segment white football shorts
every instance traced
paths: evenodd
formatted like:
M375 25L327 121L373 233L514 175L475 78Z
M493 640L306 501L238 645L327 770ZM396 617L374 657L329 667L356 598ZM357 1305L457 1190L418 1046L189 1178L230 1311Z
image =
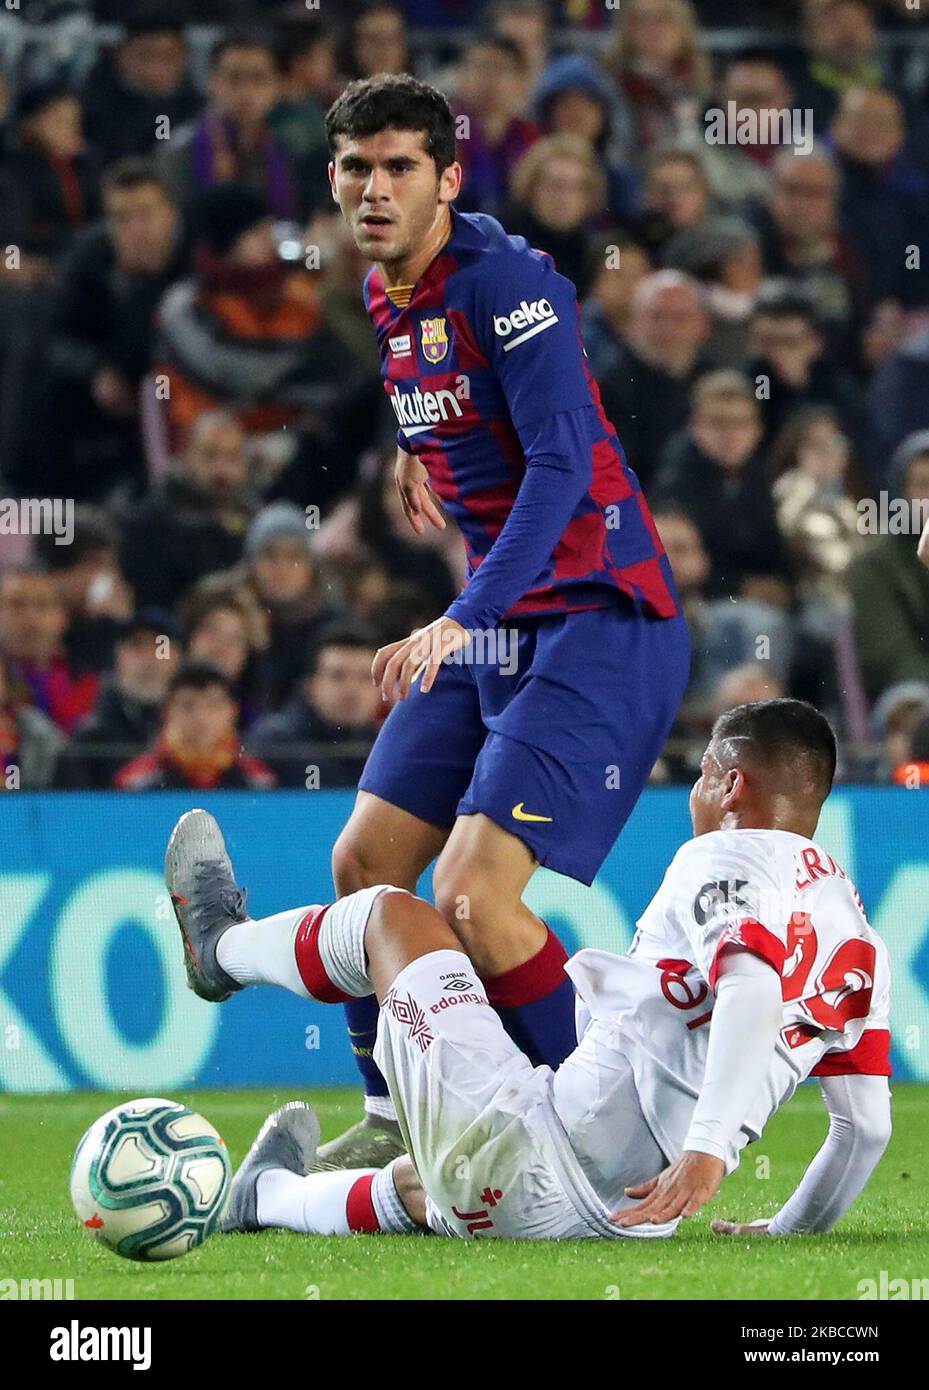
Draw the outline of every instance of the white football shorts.
M438 1233L463 1237L520 1239L615 1238L668 1236L676 1225L622 1230L609 1220L610 1212L630 1204L621 1194L609 1209L589 1181L600 1173L601 1149L606 1144L631 1183L656 1175L666 1163L639 1110L629 1066L621 1059L608 1074L583 1045L554 1074L549 1067L534 1067L505 1031L467 957L450 949L421 957L402 971L382 1004L374 1057L388 1083L406 1142L427 1194L429 1225ZM601 1134L595 1119L606 1087L614 1111L617 1085L626 1089L624 1134Z

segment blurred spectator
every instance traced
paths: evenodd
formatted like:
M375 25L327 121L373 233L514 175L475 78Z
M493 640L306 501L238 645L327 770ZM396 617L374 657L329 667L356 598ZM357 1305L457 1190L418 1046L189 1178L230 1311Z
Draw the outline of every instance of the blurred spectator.
M20 92L12 114L10 143L0 160L0 244L20 248L19 269L6 275L15 274L18 284L34 285L52 278L54 267L75 232L94 218L98 210L97 169L84 144L81 104L77 95L60 79L33 82Z
M0 654L0 790L41 790L51 786L55 778L57 762L65 742L64 736L47 715L31 706L28 690L12 677L4 657Z
M167 120L170 134L197 115L203 103L189 73L183 13L164 0L131 8L123 21L123 34L112 49L104 49L81 87L87 135L104 166L123 157L150 155L157 139L164 139L163 124Z
M104 220L81 236L64 266L52 313L44 380L34 388L49 394L43 399L44 413L24 408L23 429L29 433L21 448L20 472L28 468L34 481L36 444L49 489L80 498L102 498L117 484L139 474L143 466L138 419L139 391L142 379L151 368L156 307L167 288L184 272L189 258L184 229L171 191L152 163L134 159L116 164L103 179ZM35 402L34 389L24 381L26 402Z
M444 611L462 587L466 571L464 548L457 526L441 532L431 528L419 537L412 531L404 515L394 479L394 459L391 455L367 459L359 489L331 512L319 530L314 546L314 556L345 578L360 567L374 563L384 572L386 584L396 581L416 583L433 596L438 612Z
M522 50L528 84L530 91L534 89L549 59L552 33L551 16L549 10L535 0L497 0L489 6L486 17L487 22L493 30L514 40Z
M755 660L765 651L770 671L780 682L785 682L790 668L792 645L790 624L786 612L761 601L743 600L734 605L729 598L710 598L706 591L711 572L711 561L699 530L691 516L673 504L657 504L652 516L671 565L692 637L693 655L690 681L677 722L693 732L706 733L712 725L714 695L724 674Z
M411 70L406 21L401 4L389 0L368 0L351 19L346 37L338 55L338 67L346 78L351 80L383 73L399 74Z
M327 172L329 154L323 114L339 91L335 70L335 45L332 30L300 5L300 18L282 18L275 26L281 65L281 90L279 99L268 115L269 125L290 155L299 189L299 203L304 216L311 210L331 204Z
M198 789L266 789L277 784L273 773L261 760L241 749L238 730L238 706L229 682L213 666L192 664L180 669L172 678L164 704L161 731L153 749L126 764L117 773L113 783L118 790Z
M176 629L170 615L155 608L139 609L119 627L113 671L103 680L95 710L78 725L60 761L58 785L70 789L104 789L112 787L115 775L123 764L141 754L156 736L160 722L160 710L176 665L175 644Z
M429 591L414 583L393 581L386 585L380 595L370 592L367 597L354 586L355 574L345 586L346 604L354 617L365 622L376 636L376 644L380 646L399 640L419 628L426 626L444 611ZM364 585L365 576L363 571L359 577Z
M310 224L307 231L307 243L319 247L322 271L320 293L327 327L343 346L357 365L377 384L378 392L371 400L374 415L382 404L379 375L380 357L376 336L371 330L371 322L364 305L363 284L371 265L358 249L351 230L337 210L327 214L321 210Z
M729 62L717 93L718 108L727 115L727 129L732 124L736 130L740 121L766 113L792 109L795 105L783 67L767 52L750 51L738 54ZM767 197L770 167L783 150L779 144L759 140L747 143L706 144L705 160L710 184L716 198L735 212L744 212L748 203L762 201Z
M886 689L875 705L872 715L872 732L880 743L882 758L881 773L885 777L907 786L905 771L900 777L901 766L911 758L913 734L929 715L929 684L916 680L909 680L894 685Z
M700 378L693 390L689 428L670 442L653 490L656 500L677 502L696 520L713 563L707 592L712 596L743 596L777 604L786 602L785 559L769 485L760 452L763 435L761 408L749 382L736 371L717 371Z
M294 1L277 12L275 18L275 32L282 55L283 101L300 104L312 102L323 114L339 94L341 86L337 70L335 31L328 22L308 9L301 0Z
M207 411L191 427L177 465L140 500L122 504L123 568L140 604L172 609L187 589L205 574L233 566L240 558L247 528L258 506L250 483L250 468L243 431L234 417L224 411Z
M629 330L634 297L638 287L648 275L651 268L648 253L626 233L617 230L592 239L589 248L589 268L587 277L590 288L582 309L583 336L591 372L598 381L619 363L624 338Z
M658 255L676 231L700 225L711 210L711 197L703 158L695 151L671 146L655 149L647 160L641 200L641 211L631 224L637 237L653 256Z
M618 14L615 42L607 58L607 67L625 104L627 133L625 139L627 158L637 159L658 143L677 139L692 129L709 91L712 70L704 48L695 7L689 0L627 0Z
M164 373L170 381L170 397L166 405L172 436L182 435L202 411L220 406L233 411L249 436L270 436L288 430L283 442L295 451L301 439L312 442L307 501L319 505L351 480L356 458L374 422L370 413L359 421L356 405L360 389L371 392L345 347L325 327L317 281L302 270L294 270L279 258L267 209L259 195L233 184L207 193L195 213L197 277L173 286L162 303L160 314Z
M618 220L627 217L633 209L636 185L628 169L620 159L614 144L612 129L615 103L609 81L600 67L582 55L570 54L555 58L542 73L533 95L533 114L546 134L571 136L585 141L595 154L607 177L608 184L607 201L611 215Z
M803 0L804 31L802 56L793 75L798 106L812 110L816 129L821 131L827 128L844 94L854 88L882 86L883 73L878 50L878 34L875 8L871 0Z
M606 177L590 146L578 136L556 135L538 140L516 165L511 182L511 203L501 219L508 233L525 236L531 246L550 253L559 272L574 282L581 297L586 293L588 272L588 237L595 224L604 214L607 189Z
M318 772L318 785L324 788L356 786L382 714L382 701L371 679L371 667L377 647L373 634L363 628L335 623L321 631L310 652L304 674L295 693L279 713L267 716L255 726L248 744L275 772L282 786L306 787L313 768ZM320 745L309 750L307 744Z
M185 640L185 656L189 661L209 664L216 667L229 681L240 705L240 724L242 728L249 728L263 711L259 654L264 645L256 642L247 607L240 599L229 593L200 594L193 592L182 605Z
M776 478L773 490L780 529L785 541L797 601L793 619L796 655L791 672L791 689L797 694L836 714L847 694L842 662L845 643L852 650L847 573L850 563L864 541L858 529L859 513L852 499L854 492L849 441L834 410L812 405L800 409L786 421L771 449L771 475Z
M458 201L458 207L498 215L507 198L511 175L517 163L540 134L538 126L521 114L526 106L527 90L525 59L516 40L488 31L466 45L457 75L454 108L457 117L467 119L467 138L459 141L459 154L463 169L462 197Z
M797 411L783 426L771 449L771 473L776 479L773 490L778 509L779 524L787 542L800 599L818 597L836 603L846 592L844 576L863 539L858 529L859 514L851 495L850 464L850 444L835 411L812 404Z
M661 262L687 274L703 284L703 303L710 316L710 334L704 350L708 360L718 366L739 366L744 361L748 344L748 326L763 280L763 268L759 238L749 223L738 217L709 217L695 226L678 231L665 245Z
M895 784L911 789L929 788L929 701L928 699L920 718L909 736L909 745L903 760L893 768L891 779Z
M486 0L402 0L404 12L410 24L415 28L431 28L448 27L461 28L474 24L480 17Z
M797 409L808 405L830 405L847 428L858 434L859 412L859 389L855 380L840 367L825 358L826 341L815 306L809 298L788 281L767 281L758 297L750 323L749 343L750 359L746 366L747 373L756 383L763 382L767 436L770 441Z
M215 43L210 55L209 106L201 118L177 131L161 154L165 170L184 206L191 206L198 195L221 184L232 183L246 187L260 196L275 218L290 219L306 215L310 208L300 205L299 181L293 157L270 125L269 117L284 88L274 39L251 31L229 31Z
M29 564L0 573L0 657L5 658L8 677L19 681L29 690L33 704L66 733L71 733L78 721L93 708L99 690L99 676L94 670L81 670L68 657L65 644L68 622L67 611L58 592L54 575Z
M245 567L253 591L267 612L269 620L269 643L262 660L262 672L272 708L277 708L289 698L304 670L305 656L321 628L336 615L322 587L323 582L310 550L306 514L287 502L276 502L260 512L249 529L245 547Z
M712 706L714 718L737 705L780 698L785 695L785 687L768 665L757 662L749 662L728 672L721 677L716 689Z
M915 432L929 428L929 328L907 339L880 367L869 384L865 400L865 441L864 460L869 479L876 490L886 486L888 462L901 442Z
M49 535L37 536L34 541L35 558L55 577L58 594L65 607L67 618L66 646L69 658L77 669L103 671L112 665L114 644L120 626L133 611L133 592L120 568L120 536L118 528L101 508L77 505L74 510L72 539L70 545L60 545Z
M921 527L895 534L890 524L886 534L870 535L849 569L849 584L854 606L855 632L862 677L868 694L872 701L891 686L904 681L929 681L929 571L918 561L917 540ZM894 458L889 482L891 499L903 499L924 509L929 506L929 436L924 431L903 442Z
M905 153L906 123L900 99L890 91L855 88L844 94L831 131L842 176L841 212L845 237L868 266L870 291L877 300L893 299L908 307L929 303L923 275L913 268L909 248L924 246L929 238L929 172L913 163Z
M643 279L633 294L628 327L615 359L599 379L604 409L617 431L629 461L646 487L652 481L668 440L686 424L689 408L689 391L701 364L700 357L710 326L694 281L676 272L662 271Z
M835 161L822 150L816 150L800 158L792 152L780 152L772 165L770 203L754 212L761 231L764 260L767 275L791 278L797 289L809 295L831 336L834 350L840 350L844 359L855 361L854 339L849 336L864 315L868 294L864 265L840 229L839 202L841 175Z

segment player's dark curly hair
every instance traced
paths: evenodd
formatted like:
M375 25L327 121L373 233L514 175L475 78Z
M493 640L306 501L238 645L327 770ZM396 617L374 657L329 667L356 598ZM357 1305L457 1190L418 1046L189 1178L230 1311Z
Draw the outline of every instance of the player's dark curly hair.
M750 744L750 756L778 773L782 784L796 779L798 787L806 782L814 783L824 799L831 788L836 769L837 753L835 734L827 718L809 702L791 698L780 698L742 704L725 712L716 720L713 730L714 740L747 739Z
M455 121L445 96L435 88L409 75L382 74L350 83L332 105L326 116L326 127L330 150L336 152L338 135L356 138L370 137L386 129L407 130L425 133L424 148L433 159L439 175L455 161Z

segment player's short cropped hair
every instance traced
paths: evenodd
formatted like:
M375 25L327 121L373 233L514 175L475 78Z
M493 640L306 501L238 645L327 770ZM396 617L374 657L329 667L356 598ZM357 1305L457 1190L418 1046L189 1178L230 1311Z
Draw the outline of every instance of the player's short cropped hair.
M795 785L798 798L802 796L805 788L812 786L822 801L828 795L834 779L837 761L836 738L830 723L822 713L806 701L785 697L738 705L720 715L713 726L713 741L720 744L728 740L746 740L748 760L773 773L780 785ZM737 756L743 751L737 744Z
M422 132L426 151L434 161L439 175L456 161L455 120L445 96L436 88L408 74L380 74L351 82L332 105L326 116L326 127L330 150L336 154L340 134L354 140L371 137L387 129Z

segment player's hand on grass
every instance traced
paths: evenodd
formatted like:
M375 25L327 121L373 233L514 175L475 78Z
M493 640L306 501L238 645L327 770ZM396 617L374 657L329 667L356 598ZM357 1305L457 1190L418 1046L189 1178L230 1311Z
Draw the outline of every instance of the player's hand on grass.
M711 1229L714 1234L728 1236L744 1236L767 1235L770 1222L767 1218L748 1223L739 1223L716 1219L712 1222Z
M425 694L432 688L442 661L464 647L471 640L468 631L454 620L444 616L404 639L381 648L376 653L372 667L372 680L381 687L382 700L391 704L407 698L413 682L421 674L420 691Z
M655 1177L639 1185L624 1189L628 1197L643 1199L638 1206L613 1215L612 1220L621 1227L631 1227L643 1224L662 1224L678 1217L690 1217L715 1195L725 1174L725 1165L720 1158L698 1152L684 1151L677 1160Z
M414 456L398 448L395 469L395 479L403 510L406 517L415 533L420 536L424 534L427 521L438 530L446 529L446 522L441 512L439 501L428 483L428 472L424 464Z

